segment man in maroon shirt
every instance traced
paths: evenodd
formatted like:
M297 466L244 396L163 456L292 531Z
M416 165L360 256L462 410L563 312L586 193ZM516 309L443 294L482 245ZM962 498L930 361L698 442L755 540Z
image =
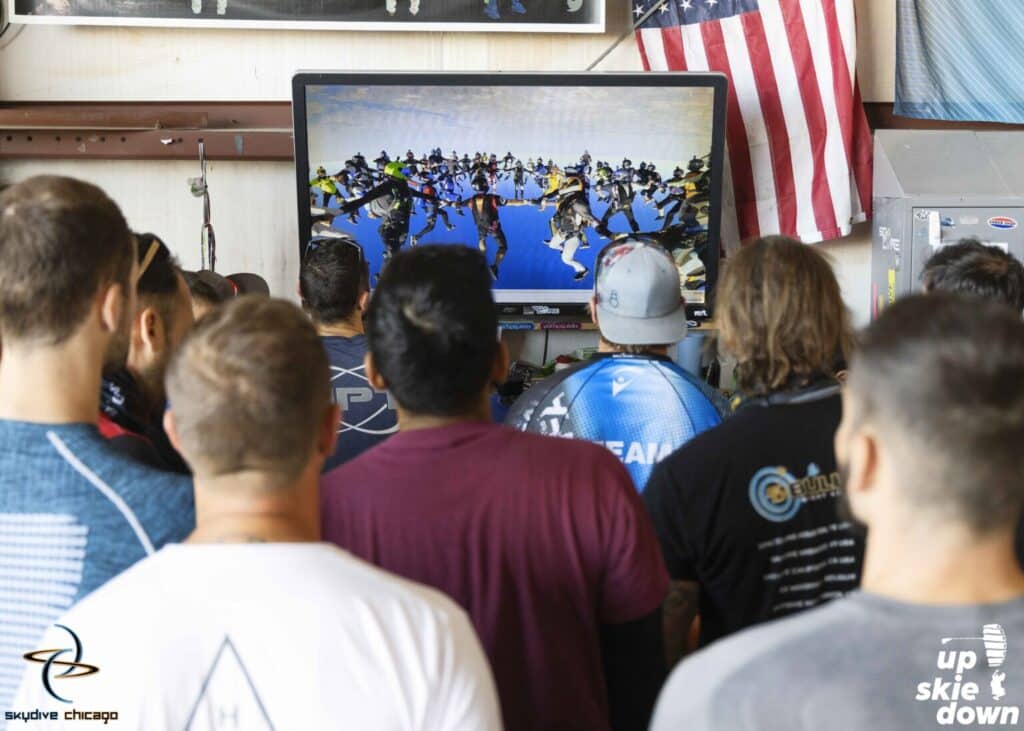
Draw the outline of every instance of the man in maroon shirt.
M444 591L468 610L493 667L507 730L574 729L645 729L664 673L660 632L660 604L667 594L667 575L651 525L626 470L610 452L595 444L517 432L490 422L488 395L493 383L504 377L508 355L496 336L498 325L486 263L479 252L456 246L425 246L397 255L386 268L369 307L367 329L370 350L365 371L375 389L389 390L398 407L399 433L322 478L322 518L325 538L385 569Z

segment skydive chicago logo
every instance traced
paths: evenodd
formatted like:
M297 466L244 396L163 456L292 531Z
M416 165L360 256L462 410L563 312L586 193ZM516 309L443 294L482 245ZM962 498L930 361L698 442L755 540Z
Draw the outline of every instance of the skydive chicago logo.
M1007 696L1005 686L1006 674L1002 669L1007 653L1009 643L1003 627L998 624L985 624L979 637L947 637L941 639L941 646L951 648L938 651L936 666L939 671L952 672L952 680L940 673L931 681L918 683L915 700L921 702L939 702L935 717L939 725L951 726L1016 725L1020 719L1020 706L997 703ZM993 671L988 684L988 693L994 703L988 703L979 683L965 680L966 673L978 667L980 658L976 650L957 650L952 647L963 643L983 644L986 667Z
M62 687L55 688L54 681L85 677L100 672L97 666L82 662L83 646L77 634L67 626L56 624L54 626L68 633L73 647L42 649L26 653L22 656L26 661L41 664L41 683L49 695L62 703L70 704L74 702L60 693L68 694ZM114 711L83 711L73 708L63 713L63 721L101 721L105 724L112 720L118 720L118 713ZM35 709L30 711L5 711L5 720L9 721L58 720L61 716L60 712ZM73 658L67 653L73 653Z

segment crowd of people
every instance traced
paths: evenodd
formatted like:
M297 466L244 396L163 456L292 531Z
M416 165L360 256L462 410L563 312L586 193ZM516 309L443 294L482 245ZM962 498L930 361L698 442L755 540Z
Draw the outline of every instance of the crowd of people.
M922 291L895 302L861 333L853 333L831 265L816 249L778 236L750 242L728 258L717 290L718 348L736 364L731 400L679 367L667 355L687 333L678 269L670 254L648 241L613 241L599 253L591 311L602 338L598 356L526 391L503 424L493 420L490 396L509 371L485 257L473 247L423 245L394 255L373 290L362 249L353 239L318 239L305 250L300 275L301 308L202 272L184 273L158 236L131 232L117 205L96 186L64 177L38 177L0 192L0 704L7 723L62 729L71 720L101 720L116 728L443 729L810 729L921 728L948 719L1019 721L1024 671L1012 639L1024 636L1024 574L1016 541L1024 498L1024 266L1000 249L971 240L939 251L922 274Z

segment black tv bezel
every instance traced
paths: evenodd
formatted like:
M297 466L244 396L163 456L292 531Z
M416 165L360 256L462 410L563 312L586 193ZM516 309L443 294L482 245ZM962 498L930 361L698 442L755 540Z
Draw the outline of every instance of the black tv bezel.
M298 249L301 262L312 224L309 207L308 174L309 167L306 92L308 86L588 86L615 87L689 87L710 88L714 91L710 169L718 173L711 176L706 269L705 304L686 304L689 319L699 322L712 317L721 251L721 212L728 80L724 74L709 72L589 72L585 73L489 72L385 72L299 71L292 78L292 115L298 215ZM579 302L540 302L525 299L499 302L504 311L521 306L525 316L533 306L559 309L568 313L582 308Z

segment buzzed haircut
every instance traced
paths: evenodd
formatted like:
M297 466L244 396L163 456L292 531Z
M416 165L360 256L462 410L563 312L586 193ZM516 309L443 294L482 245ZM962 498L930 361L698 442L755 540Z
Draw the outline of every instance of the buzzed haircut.
M484 256L477 250L457 245L430 245L406 251L394 257L386 267L376 288L368 310L367 333L370 352L393 397L402 408L417 414L440 416L459 416L469 413L475 406L488 382L499 347L497 310L491 294L491 280Z
M165 322L169 320L172 308L172 303L178 294L180 270L177 262L164 242L154 234L150 233L135 233L137 245L137 258L141 267L149 256L145 270L141 272L136 286L140 303L153 305ZM154 254L150 257L149 252L152 247Z
M355 310L360 296L369 290L369 270L360 248L351 241L332 239L313 241L303 260L300 272L300 292L304 305L317 323L328 324L340 322L349 318Z
M926 262L920 278L926 292L938 291L957 292L1002 302L1019 314L1024 310L1024 264L1014 256L996 246L986 245L975 239L963 239L959 243L941 248Z
M198 476L218 476L250 470L275 474L286 480L294 479L308 463L320 425L330 403L328 363L324 348L308 317L295 305L283 300L251 295L239 297L216 308L198 322L171 360L167 376L167 392L184 456Z
M1024 496L1024 321L1002 304L943 292L907 297L888 307L866 331L853 358L847 387L855 423L868 421L897 452L900 488L918 509L982 533L1008 526L1020 517Z
M118 283L129 293L135 241L118 206L98 187L72 178L52 176L37 176L11 186L0 194L0 330L4 340L33 339L55 346L70 337L85 319L100 287Z

